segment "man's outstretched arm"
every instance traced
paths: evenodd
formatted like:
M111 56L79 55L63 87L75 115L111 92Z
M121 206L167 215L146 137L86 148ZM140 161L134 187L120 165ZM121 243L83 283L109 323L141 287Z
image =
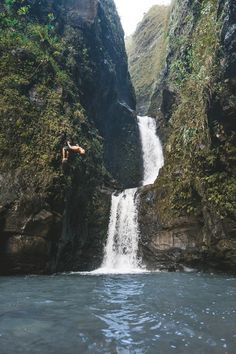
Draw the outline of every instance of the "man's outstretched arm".
M85 153L85 150L77 144L78 145L71 145L69 141L67 143L69 148L73 151L78 152L82 155L86 154Z

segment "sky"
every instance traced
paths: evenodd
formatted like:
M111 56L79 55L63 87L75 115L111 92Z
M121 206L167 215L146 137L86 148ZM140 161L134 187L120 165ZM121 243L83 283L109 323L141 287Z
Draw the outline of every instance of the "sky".
M159 4L163 4L167 5L170 4L171 0L115 0L116 6L120 16L121 20L125 33L126 36L128 36L134 32L138 23L142 20L144 13L148 11L153 5Z

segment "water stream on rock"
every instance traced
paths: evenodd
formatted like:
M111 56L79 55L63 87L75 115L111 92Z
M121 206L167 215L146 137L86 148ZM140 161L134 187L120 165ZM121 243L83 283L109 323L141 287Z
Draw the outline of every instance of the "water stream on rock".
M112 196L110 218L107 241L103 263L101 268L95 271L97 273L130 273L144 271L144 269L138 256L139 229L138 224L138 188L131 189L127 189L122 192L115 192ZM142 183L143 186L154 183L160 169L163 165L163 156L161 143L156 133L156 124L155 119L146 116L144 117L138 117L138 121L143 155L144 175Z

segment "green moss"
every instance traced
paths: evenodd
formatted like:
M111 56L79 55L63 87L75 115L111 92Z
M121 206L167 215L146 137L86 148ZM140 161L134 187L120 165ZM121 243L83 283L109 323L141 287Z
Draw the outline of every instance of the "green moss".
M73 71L76 64L69 55L65 57L65 39L57 35L55 30L50 25L52 18L52 14L48 13L48 23L41 23L35 19L31 21L25 21L22 17L24 10L13 9L16 3L12 2L5 4L5 9L1 14L1 21L3 25L0 34L0 114L1 118L0 133L0 169L2 175L11 173L21 176L28 188L38 192L47 194L56 185L62 194L72 181L70 176L63 173L61 166L61 150L67 139L86 147L87 153L83 160L77 158L71 161L71 166L74 175L86 178L84 184L98 184L106 173L103 163L103 152L102 143L97 131L88 121L86 113L80 103L80 94L73 76ZM81 63L83 64L86 53L81 51ZM97 176L97 182L92 176Z
M169 84L178 94L178 102L173 109L168 128L169 132L167 141L165 145L165 155L166 165L157 184L164 187L165 193L162 203L162 215L171 211L174 215L191 214L198 214L202 211L201 202L207 203L222 217L236 212L236 205L234 199L236 184L230 167L235 151L233 144L233 136L225 136L224 128L217 122L214 127L223 140L216 144L212 141L212 128L209 124L209 106L213 96L216 98L223 86L220 76L219 36L221 23L217 16L217 2L213 0L206 0L202 2L198 20L192 32L186 31L177 39L171 39L175 54L170 67Z
M169 17L169 7L155 5L145 15L142 21L138 26L135 33L130 37L126 39L126 45L129 62L129 69L136 93L138 106L144 105L148 108L149 103L155 84L159 78L164 62L166 51L167 40L166 35Z

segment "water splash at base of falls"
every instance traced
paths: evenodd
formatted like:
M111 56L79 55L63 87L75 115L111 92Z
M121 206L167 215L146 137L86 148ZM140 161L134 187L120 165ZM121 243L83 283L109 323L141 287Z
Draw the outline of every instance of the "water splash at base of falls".
M141 261L138 256L139 232L138 221L138 197L137 188L127 189L120 193L115 192L112 196L110 218L107 241L102 267L91 273L97 274L110 273L136 273L145 272L145 268L142 266ZM144 176L142 186L152 184L157 177L160 169L164 163L161 143L156 133L156 124L155 119L148 117L138 117L138 122L140 133L142 147L144 168Z
M118 194L113 194L112 197L110 219L108 231L108 235L104 258L102 266L99 270L100 272L119 273L131 273L140 271L141 267L141 263L137 256L138 248L138 235L139 237L138 223L137 200L136 202L137 194L137 188L132 189L128 189Z

